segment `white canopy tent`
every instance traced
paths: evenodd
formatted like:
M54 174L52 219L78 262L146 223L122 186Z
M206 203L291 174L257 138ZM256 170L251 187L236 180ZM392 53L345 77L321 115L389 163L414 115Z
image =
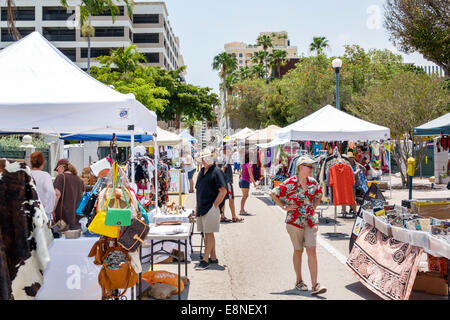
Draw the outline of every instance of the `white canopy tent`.
M229 136L229 141L234 141L246 139L249 136L255 133L255 131L251 129L247 128L244 129L236 133L230 137Z
M11 45L0 52L0 68L1 72L0 83L0 130L5 131L36 132L54 134L89 134L94 133L98 134L127 133L131 135L131 143L134 144L134 134L141 134L155 135L157 118L155 113L149 110L136 100L133 94L122 94L91 77L77 66L49 42L38 31L33 33Z
M179 145L183 143L183 139L178 135L174 133L164 130L159 127L157 127L157 145L160 146L175 146ZM141 145L146 147L153 146L154 142L152 141L147 141L149 142L137 143L135 144L137 145ZM130 142L118 142L118 146L121 147L128 147L130 146ZM109 142L101 142L99 146L104 147L109 146Z
M245 139L250 143L267 143L275 139L277 133L281 128L277 126L273 125L270 126L264 129L260 130L249 136Z
M280 130L277 135L279 140L287 139L291 141L363 141L386 140L390 139L390 129L362 120L337 109L332 106L328 105L307 117L291 125Z

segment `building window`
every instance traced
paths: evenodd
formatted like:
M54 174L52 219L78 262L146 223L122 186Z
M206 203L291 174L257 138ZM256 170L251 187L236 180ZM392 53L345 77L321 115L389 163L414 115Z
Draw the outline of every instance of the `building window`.
M124 27L95 27L95 37L124 37ZM81 30L80 32L80 36L83 37L81 33Z
M16 7L16 14L15 21L34 21L35 19L35 8L33 7ZM7 9L8 8L5 7L1 8L1 20L6 21L7 21Z
M134 43L159 43L159 33L135 33L134 36Z
M4 42L12 42L16 41L12 35L9 32L8 28L2 28L1 31L1 41ZM17 28L22 38L26 36L35 31L35 28Z
M91 58L96 58L100 56L106 56L110 55L111 50L113 50L116 48L91 48ZM81 48L81 58L87 58L88 52L88 48Z
M243 64L243 60L239 60L239 64L243 65L241 64Z
M76 60L76 49L74 48L58 48L64 55L72 61L75 62Z
M160 54L158 53L143 53L143 54L146 58L148 63L159 63L160 61Z
M50 41L75 41L76 39L75 30L62 27L56 27L54 28L43 28L43 34L46 39Z
M242 58L243 56L243 54L241 53L239 53L239 57Z
M134 14L133 17L133 23L136 24L159 24L159 14Z
M68 20L70 16L74 13L73 9L71 10L64 7L44 7L43 6L42 11L43 16L42 17L43 21L53 20L56 21L63 21Z
M133 34L130 28L129 33L129 38L131 41L132 43L133 41Z
M108 9L106 9L103 13L98 14L94 14L91 16L111 16L111 11ZM124 6L119 6L119 14L116 14L116 16L124 16Z

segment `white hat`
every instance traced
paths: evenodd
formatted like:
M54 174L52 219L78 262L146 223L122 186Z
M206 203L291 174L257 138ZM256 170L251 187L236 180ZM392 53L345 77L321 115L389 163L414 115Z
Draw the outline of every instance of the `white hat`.
M207 148L203 149L197 157L196 159L198 162L202 162L200 161L204 158L210 157L213 157L213 153L210 148Z
M317 162L308 156L303 156L301 157L297 160L296 166L298 167L302 165L309 164L313 164Z

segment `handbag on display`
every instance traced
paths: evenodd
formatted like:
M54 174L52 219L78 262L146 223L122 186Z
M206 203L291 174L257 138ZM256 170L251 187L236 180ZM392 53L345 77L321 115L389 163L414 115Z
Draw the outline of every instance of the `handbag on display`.
M109 200L106 206L107 207L107 211L105 223L108 226L112 226L127 227L131 225L131 208L128 202L127 197L120 178L119 172L117 170L117 174L115 186L111 193L115 193L115 208L108 208ZM117 179L121 186L123 196L125 200L127 207L126 209L117 208L117 196L115 190L117 183Z
M94 193L96 194L92 194L83 211L83 215L89 217L91 216L96 204L98 197L98 193Z
M134 252L138 249L141 244L143 244L150 230L149 226L141 220L137 219L133 219L131 225L132 226L127 227L123 233L117 243L122 246L126 250L130 252Z
M111 248L104 254L103 265L98 277L99 284L102 289L102 296L108 299L115 298L119 298L125 294L128 288L135 286L139 280L138 274L134 270L131 264L131 259L126 250L120 247L115 248ZM125 290L118 296L113 292L116 290L120 290Z
M90 192L86 192L83 196L76 210L76 214L80 216L84 216L84 212L85 208L89 201L92 196L92 193Z

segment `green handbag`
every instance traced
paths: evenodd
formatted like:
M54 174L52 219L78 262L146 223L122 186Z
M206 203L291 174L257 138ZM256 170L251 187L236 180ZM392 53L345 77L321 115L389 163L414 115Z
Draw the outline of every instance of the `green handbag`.
M117 198L115 197L115 208L108 208L109 202L108 200L107 207L107 212L105 221L105 225L110 226L126 227L131 226L132 215L131 212L131 208L129 204L121 181L119 172L117 171L116 183L114 185L114 189L110 192L115 192L116 185L118 180L121 186L123 196L127 205L127 209L121 209L117 208Z

